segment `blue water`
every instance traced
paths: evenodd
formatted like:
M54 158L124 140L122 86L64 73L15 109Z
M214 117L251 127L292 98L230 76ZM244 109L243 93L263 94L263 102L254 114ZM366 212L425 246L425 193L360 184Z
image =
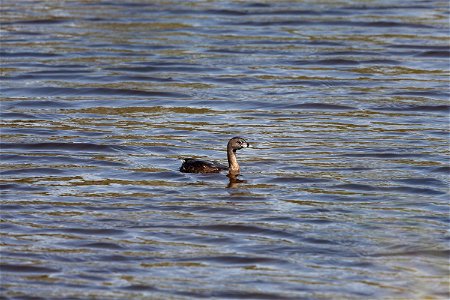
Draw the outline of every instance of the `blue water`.
M0 293L5 299L181 299L204 298L245 299L445 299L449 297L449 78L449 9L447 1L388 2L240 1L6 1L2 2L1 32L1 123L1 238ZM192 157L226 162L226 142L233 136L243 136L254 147L237 152L242 173L235 180L220 174L186 174L178 171L183 158Z

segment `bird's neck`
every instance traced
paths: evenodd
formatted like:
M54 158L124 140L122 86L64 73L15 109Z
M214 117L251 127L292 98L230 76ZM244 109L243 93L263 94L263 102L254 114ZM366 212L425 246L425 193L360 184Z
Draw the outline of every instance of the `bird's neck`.
M232 172L238 173L240 169L239 165L236 158L236 154L235 151L233 151L232 147L227 147L227 155L229 167L229 171Z

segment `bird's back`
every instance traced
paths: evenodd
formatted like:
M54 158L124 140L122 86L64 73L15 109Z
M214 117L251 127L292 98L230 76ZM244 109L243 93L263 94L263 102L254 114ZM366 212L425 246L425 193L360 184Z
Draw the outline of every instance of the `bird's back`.
M186 173L217 173L221 171L226 170L229 168L225 166L215 162L208 161L190 158L187 159L185 159L181 167L180 166L180 171Z

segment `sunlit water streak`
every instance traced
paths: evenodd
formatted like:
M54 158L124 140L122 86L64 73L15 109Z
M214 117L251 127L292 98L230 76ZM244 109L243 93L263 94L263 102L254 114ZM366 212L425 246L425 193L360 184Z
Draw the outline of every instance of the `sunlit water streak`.
M448 298L449 270L448 224L449 160L449 90L448 4L444 1L398 3L347 1L206 2L74 1L3 1L1 33L1 213L2 217L1 294L7 298L103 298L114 299L253 298L260 299L409 298ZM206 158L226 162L226 140L237 135L245 137L254 147L238 152L242 173L235 182L224 174L183 174L178 171L183 157Z

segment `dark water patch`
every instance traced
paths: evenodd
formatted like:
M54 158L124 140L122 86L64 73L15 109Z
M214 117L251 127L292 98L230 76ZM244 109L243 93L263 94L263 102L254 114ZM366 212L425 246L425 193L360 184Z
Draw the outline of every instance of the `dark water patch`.
M2 90L5 96L15 97L16 96L127 96L132 97L137 96L160 97L189 98L189 95L175 92L157 92L137 90L127 89L103 88L70 88L48 87L37 87L35 88L7 88Z
M96 2L80 3L76 5L83 6L98 6L102 7L103 6L107 7L110 6L127 8L138 9L141 11L140 9L141 9L149 7L157 7L156 4L152 3L141 3L137 2L137 3L130 2L102 1L100 2Z
M83 76L79 75L75 76L71 75L51 75L53 74L47 75L41 75L23 74L19 74L21 75L12 76L8 76L8 78L0 78L0 80L6 80L10 81L15 80L15 81L26 80L66 80L73 81L84 80L88 80L89 76Z
M71 105L74 105L69 102L65 101L45 100L27 100L23 101L15 101L11 103L8 103L8 106L13 107L17 107L32 108L36 107L37 108L42 108L46 107L55 108L67 108L73 106ZM54 114L53 117L54 119Z
M91 243L81 243L76 245L72 245L75 247L92 248L100 249L115 250L121 250L125 248L119 245L120 244L105 242L93 242ZM110 259L107 261L111 261Z
M4 22L1 24L8 25L15 25L19 24L26 25L45 25L62 24L67 22L70 20L63 18L50 18L46 19L42 19L26 20L17 20L9 22Z
M143 146L139 147L139 149L144 151L147 153L159 153L161 154L166 153L164 154L172 153L176 153L177 151L176 147L170 146Z
M432 45L414 44L392 44L387 47L391 48L410 49L424 49L440 51L448 51L450 50L450 46L448 45Z
M111 49L118 50L123 50L127 51L131 50L141 50L146 51L150 49L155 50L176 49L176 46L169 45L165 44L142 44L112 43L108 44L100 43L93 44L89 44L89 48L93 48L100 49L105 48L109 50ZM150 63L151 62L130 62L130 64L145 65L153 64L154 63L159 64L164 64L165 61L158 61ZM152 55L150 53L143 53L140 55L148 57ZM126 54L124 53L120 53L119 55Z
M6 58L11 57L9 58L18 57L23 57L42 58L48 58L61 56L60 54L54 53L33 52L22 52L18 51L14 52L9 52L1 51L0 53L0 57L4 57Z
M126 262L131 260L131 258L129 256L114 254L112 255L102 255L96 256L96 260L100 261L109 262ZM95 246L95 248L102 248L105 246L103 245L99 246L101 247ZM120 249L118 248L106 248L109 249ZM103 242L102 244L104 244Z
M345 171L350 172L367 171L372 170L372 168L364 167L351 167L349 168L327 168L328 171L336 171L343 172L341 171L347 172Z
M180 58L176 60L168 59L154 60L150 61L146 61L142 62L142 61L135 62L131 62L128 64L132 65L143 66L164 67L172 66L173 67L181 66L184 67L202 67L202 65L195 63L190 63L181 58Z
M432 135L446 137L450 134L446 131L442 130L443 131L428 131L429 134Z
M276 257L278 256L278 253L285 253L286 257L291 257L294 255L299 255L312 254L315 256L326 255L326 256L330 255L339 251L340 257L352 257L355 255L351 250L344 253L344 251L340 249L338 243L332 244L328 243L328 244L322 242L320 243L310 242L312 243L307 242L305 243L303 239L300 239L301 247L284 246L274 245L265 247L260 245L259 247L252 246L244 247L248 252L261 253L270 253ZM291 262L288 267L295 267ZM315 241L314 237L311 241Z
M350 51L325 51L317 53L317 55L323 56L321 55L334 56L379 56L383 55L379 52L364 51L358 50L354 50Z
M204 14L204 13L222 16L234 16L238 17L243 16L264 16L266 15L275 16L279 15L284 16L297 16L304 15L309 16L332 15L339 15L344 14L338 10L328 10L324 11L312 10L288 9L282 9L274 7L269 10L254 9L250 10L226 9L217 9L197 10L193 10L171 11L173 13L177 12L184 14ZM245 6L248 8L268 8L263 6L259 7L251 6Z
M211 113L217 113L217 112L208 108L200 108L196 107L184 106L175 107L154 105L152 106L138 106L116 107L93 107L81 109L73 111L67 111L70 112L85 113L103 115L122 115L138 113L153 114L192 114L199 114L201 115Z
M326 84L320 81L306 80L290 80L288 81L280 81L275 83L278 85L285 85L302 86L317 86L326 85Z
M127 232L125 230L113 229L97 228L99 229L81 228L62 228L58 229L51 229L46 231L55 232L72 233L76 234L89 235L104 235L108 236L115 235L121 235Z
M188 228L198 230L214 231L221 232L226 232L242 234L254 234L275 236L281 238L297 238L297 236L293 234L286 231L283 231L255 226L248 225L224 224L219 224L217 225L213 225L191 226L186 227Z
M30 128L19 128L21 129L13 128L6 128L2 130L4 135L5 134L11 134L11 135L15 134L24 135L45 136L53 136L58 134L60 132L57 130L46 129Z
M89 66L84 64L74 63L60 63L60 61L56 60L56 61L36 62L22 62L18 61L8 62L5 66L12 67L29 68L34 71L40 68L49 69L66 69L64 68L73 69L80 69L85 68L85 69L89 68Z
M442 91L431 90L427 90L425 91L402 91L391 93L391 95L415 96L422 96L437 97L441 98L448 99L450 98L450 94ZM408 108L410 109L425 110L432 110L432 111L444 109L450 111L450 105L445 108L445 105L440 106L417 106L416 108L412 107Z
M247 50L235 48L214 48L210 47L209 49L205 50L205 52L215 53L232 54L254 54L254 51L252 50Z
M143 76L139 76L128 75L124 76L114 76L113 78L109 78L109 81L125 81L123 82L130 81L134 81L153 82L174 82L174 79L170 77L161 77Z
M446 58L450 58L450 51L442 51L433 50L429 51L425 51L418 54L416 55L419 57L433 57Z
M444 192L427 188L416 188L405 186L388 186L390 187L375 186L363 184L344 184L340 185L336 185L332 187L334 188L346 190L350 190L368 192L398 192L412 194L438 195L442 195L446 193Z
M5 184L0 184L0 190L5 191L18 191L33 192L37 192L46 191L46 188L44 187L40 187L27 184L7 183L3 183Z
M301 65L332 65L330 66L337 65L359 65L359 62L354 60L344 59L323 59L321 60L312 61L300 60L294 61L293 63Z
M169 9L164 12L169 13L175 15L202 15L204 14L222 16L244 16L249 14L251 12L243 10L225 9L203 9L205 10L182 8L184 9Z
M307 45L324 46L342 46L346 45L342 42L338 42L323 40L312 40L314 41L309 41L306 43Z
M29 265L17 264L6 264L2 263L1 265L0 263L0 270L3 272L7 272L28 273L54 273L60 271L57 269L46 267Z
M7 149L13 149L32 150L36 151L49 150L58 152L59 151L70 151L93 152L112 152L125 151L129 151L132 149L130 147L115 145L98 144L88 143L60 143L54 142L56 143L4 143L0 144L0 147L2 150Z
M249 11L241 10L220 9L219 9L210 9L204 11L208 13L209 14L225 16L243 16L251 14L255 13L254 12L250 13ZM199 12L203 15L203 11L196 11Z
M126 290L138 292L152 292L159 291L159 289L154 286L139 284L132 284L134 285L130 285L123 287L121 287L121 289Z
M375 191L381 189L378 187L369 185L361 184L340 184L342 185L337 185L333 186L334 188L343 189L363 191Z
M84 96L121 96L138 97L142 96L155 97L163 97L186 98L190 97L190 95L172 92L155 92L138 90L105 88L68 88L46 87L40 88L23 88L19 89L15 88L9 88L3 89L4 95L12 97L21 96Z
M268 10L256 10L251 12L252 15L276 15L287 16L291 15L294 16L298 16L302 15L309 16L340 15L344 13L340 10L324 10L294 9L295 8L287 9L282 9L274 7L272 9Z
M417 112L433 112L446 113L450 113L450 105L406 105L404 106L386 106L372 107L371 109L378 111L392 111L396 112L400 111Z
M366 269L375 268L376 266L375 264L365 261L358 260L354 261L340 261L338 265L343 266L355 268ZM372 293L369 293L371 292L365 293L367 297L368 296ZM365 294L362 291L361 295Z
M129 174L130 177L134 179L159 179L172 180L176 180L185 179L185 177L182 173L177 171L173 172L148 172L143 171L139 172L135 172ZM160 153L168 153L164 151ZM151 153L153 152L148 152Z
M261 28L273 26L307 26L316 25L316 22L309 21L291 20L272 20L270 21L252 21L230 22L226 22L222 25L235 26L246 26L261 27Z
M354 107L343 105L336 104L318 103L301 103L303 104L299 104L287 105L282 108L287 109L296 109L321 110L356 110L356 108Z
M298 177L278 177L269 180L266 182L273 183L293 184L303 184L316 183L327 182L331 181L330 179L318 178Z
M440 167L432 169L431 171L437 173L442 173L450 175L450 167L448 166L443 166L445 167Z
M73 104L68 101L45 100L26 100L24 101L12 101L8 103L5 105L8 109L21 108L68 108L73 106ZM42 119L49 119L53 120L55 119L55 115L54 113L52 114L38 114L40 119L43 115L44 116L46 117Z
M134 207L129 207L117 206L112 203L111 205L100 206L96 206L88 205L80 207L80 208L85 210L88 211L97 211L101 212L106 211L104 212L123 211L121 212L130 211L134 211L138 209L133 206ZM102 184L109 184L107 179L106 181L105 179L106 183L102 182L100 182L100 187ZM105 199L110 200L112 197L108 195ZM129 197L124 196L120 199L128 199L129 201ZM155 188L154 192L159 192ZM95 186L95 182L91 184ZM162 188L161 191L165 191Z
M305 218L299 218L301 219L296 219L296 222L300 222L308 224L334 224L337 222L334 220L321 219L315 218L317 219ZM308 241L308 239L305 240Z
M13 113L15 112L8 113L4 113L0 112L0 119L4 119L2 120L9 119L23 119L21 120L27 119L25 120L33 119L37 119L37 117L33 115L24 113Z
M46 164L50 164L61 165L67 166L71 164L76 167L85 166L124 166L124 163L106 160L94 159L87 159L58 155L47 156L33 155L4 154L0 154L0 161L4 162L25 163L36 164L38 161L40 165ZM1 150L1 143L0 148Z
M359 85L358 83L342 80L290 80L288 81L279 81L275 83L278 85L287 85L308 86L315 86L320 87L318 86L327 87L350 86L354 86Z
M0 211L15 210L21 210L25 208L21 205L7 204L1 204L0 207ZM2 229L9 229L10 227L10 225L7 225L3 224L2 227ZM1 184L0 186L0 190L2 190L1 188ZM3 228L4 227L6 228Z
M58 81L64 80L76 82L84 81L93 82L91 81L102 82L113 82L119 80L115 77L103 77L85 76L80 74L85 72L76 72L73 75L70 71L64 72L66 74L53 74L50 70L48 73L38 74L40 73L35 73L21 74L13 76L8 76L8 78L0 78L0 80L9 81L33 80L60 80Z
M356 22L359 23L358 26L381 27L390 27L388 28L397 27L418 28L433 28L433 26L429 25L413 23L398 22L392 21L376 21L372 22Z
M428 188L416 188L401 186L397 187L390 187L386 189L389 191L399 192L406 193L416 194L435 195L443 195L447 193L443 191L440 191Z
M4 299L12 299L29 300L45 300L49 298L47 297L42 297L34 295L26 295L20 292L18 292L14 297L10 298L5 297ZM0 291L6 291L8 290L0 287ZM39 284L49 285L47 284L49 283L44 283L40 281ZM8 295L8 293L3 294L6 295Z
M42 34L44 33L35 31L17 30L13 30L9 29L8 34L10 35L27 36L37 36L44 35Z
M65 171L63 170L52 168L29 168L27 169L16 169L4 171L0 172L0 176L11 175L57 175L65 173Z
M146 205L142 208L149 209L167 211L180 211L200 213L202 214L231 215L239 213L246 214L253 214L258 213L259 210L255 209L231 208L233 207L224 207L202 206L204 205L197 206L193 206L167 205L163 206L159 205L158 206L150 205Z
M386 27L393 28L434 28L430 25L421 24L400 22L390 21L370 21L366 22L362 21L347 21L343 20L335 21L318 21L296 20L279 20L275 19L270 21L254 21L232 22L224 22L224 25L245 26L265 27L274 26L334 26L332 27L340 26L363 27L377 28L376 27L382 28Z
M443 209L442 213L444 214L440 215L439 214L433 215L415 215L414 218L420 221L421 220L433 221L431 222L435 224L438 223L449 224L450 222L450 215L448 215L448 209ZM450 241L450 236L442 236L442 240L445 240Z
M110 19L102 17L84 17L83 20L89 22L109 22L110 20ZM89 3L87 3L83 4L87 6L90 5L94 5Z
M22 42L24 40L22 39L16 39L10 38L12 39L4 39L1 41L5 44L12 43L10 44Z
M55 68L53 69L47 70L43 70L31 72L28 74L34 74L39 75L44 74L54 74L58 75L65 74L69 74L73 76L75 75L73 74L86 73L92 73L95 71L83 69L77 69L73 68L69 69L63 69L59 70Z
M374 3L372 4L373 3L369 4L353 5L341 7L340 9L345 10L361 10L365 11L372 10L374 11L379 10L386 10L390 11L397 10L404 11L420 9L430 9L431 7L430 5L416 4L409 3L405 5L392 5L386 4L382 5L378 5Z
M76 278L83 279L91 281L104 281L108 279L105 277L96 276L89 274L79 274L74 277Z
M294 218L286 216L270 216L268 217L263 217L258 219L259 221L264 222L269 222L284 223L288 223L293 222L297 219L295 218Z
M440 180L432 178L410 178L406 179L402 179L396 180L395 181L408 184L415 185L430 185L439 187L446 186L446 184Z
M281 265L288 264L288 261L281 259L274 258L268 257L260 257L244 256L240 256L234 255L236 256L212 256L194 257L183 259L178 259L178 261L195 261L208 262L212 262L229 265L249 265L260 264L277 265Z
M302 297L294 296L296 297L285 296L279 293L275 293L259 291L255 291L233 290L235 291L227 290L221 291L215 291L210 293L206 293L205 296L207 298L211 297L215 298L234 299L268 299L273 300L271 299L288 300L298 300L307 299ZM199 296L194 294L191 296Z
M67 63L61 63L57 62L59 63L53 64L48 63L44 64L39 63L35 66L37 67L41 67L59 69L65 69L63 68L72 69L86 69L90 67L88 64Z
M415 250L395 251L392 251L384 253L379 253L373 254L370 256L377 257L397 256L416 257L438 257L447 259L450 255L450 250L444 250L424 249L419 249Z
M355 153L337 154L338 156L353 157L359 157L364 158L362 157L382 158L403 158L418 157L422 157L426 155L422 153L412 153L392 152L381 152L381 151L377 153Z
M174 67L166 66L140 66L138 67L117 67L107 68L105 69L114 71L137 72L147 73L152 72L185 72L189 73L191 72L195 73L216 72L221 70L218 68L198 66L172 66Z
M329 240L316 238L310 237L308 238L303 238L302 241L309 243L315 244L326 245L331 245L335 244L335 243Z
M273 4L266 2L255 2L251 1L253 2L240 2L239 5L243 7L250 8L269 8L273 7Z
M219 77L210 76L206 77L202 77L201 80L203 82L208 82L222 84L236 85L251 84L261 84L265 82L266 81L262 80L252 77L247 76L245 77L224 77L226 76Z
M401 64L401 62L397 60L389 59L369 59L371 60L360 61L360 63L365 64L371 64L388 65L397 65Z

